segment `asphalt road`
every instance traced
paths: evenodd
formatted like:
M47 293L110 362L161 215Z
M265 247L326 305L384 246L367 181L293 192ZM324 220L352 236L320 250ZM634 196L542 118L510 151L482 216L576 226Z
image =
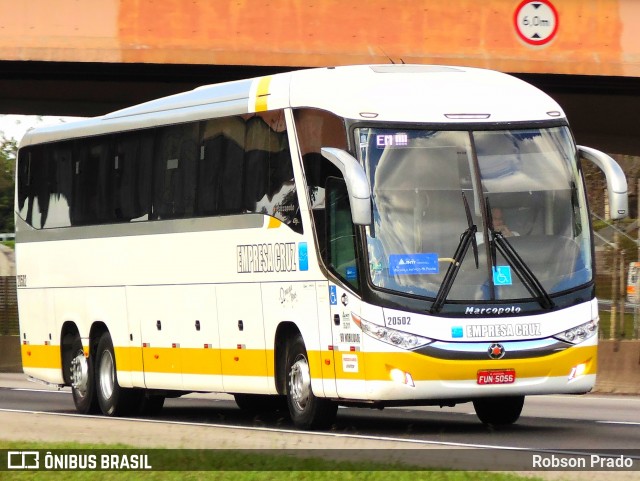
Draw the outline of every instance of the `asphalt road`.
M588 395L584 396L547 396L527 398L523 414L516 425L496 429L484 426L477 419L470 403L450 408L417 407L376 410L356 408L341 408L336 421L329 432L431 443L540 449L577 450L640 449L640 398L626 397ZM250 427L296 430L284 414L254 415L239 410L233 400L225 396L190 395L182 398L168 399L161 414L152 419L167 422L250 428ZM57 414L76 414L72 399L68 391L54 392L35 387L30 389L0 388L0 410Z

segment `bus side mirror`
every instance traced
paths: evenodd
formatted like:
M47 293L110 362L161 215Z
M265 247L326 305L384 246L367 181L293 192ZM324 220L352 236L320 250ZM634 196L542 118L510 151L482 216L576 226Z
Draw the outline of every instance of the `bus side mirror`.
M352 221L356 225L372 225L371 189L364 170L357 160L348 153L338 148L323 147L321 150L322 155L338 168L344 177L347 188L351 210Z
M609 206L610 216L612 220L622 219L628 215L628 192L627 181L624 173L618 164L611 157L604 153L593 148L581 146L577 146L578 152L580 156L593 163L602 170L606 178L609 201Z

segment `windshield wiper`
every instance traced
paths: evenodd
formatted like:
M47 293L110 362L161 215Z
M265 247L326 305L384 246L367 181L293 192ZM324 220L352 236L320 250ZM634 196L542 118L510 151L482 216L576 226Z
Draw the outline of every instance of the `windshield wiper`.
M475 264L477 270L479 268L479 264L478 249L477 239L475 235L477 231L477 227L473 223L471 212L469 205L464 192L461 192L466 215L468 224L468 229L469 231L473 230L471 237L471 244L473 249Z
M477 227L473 222L469 205L464 192L461 192L466 215L468 224L468 228L462 233L460 240L443 280L430 311L432 313L436 313L441 310L448 295L452 287L461 265L470 245L474 247L473 248L476 269L479 268L478 249L476 237Z
M492 271L497 265L497 259L496 250L499 251L512 268L520 280L532 296L545 309L551 309L554 305L553 301L533 272L503 235L502 233L494 229L489 198L487 197L485 202L486 208L487 226L491 237L490 241L491 253Z

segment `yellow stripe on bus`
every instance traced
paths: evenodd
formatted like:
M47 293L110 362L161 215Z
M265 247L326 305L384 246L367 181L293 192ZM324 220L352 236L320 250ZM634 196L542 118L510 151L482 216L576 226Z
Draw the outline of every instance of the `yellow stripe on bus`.
M274 217L268 217L269 221L267 227L269 229L275 228L279 228L282 224L282 222L278 219Z
M44 368L61 369L62 365L60 351L60 347L56 345L35 345L31 344L25 345L21 345L22 363L24 368Z
M435 359L420 354L408 352L392 353L357 353L359 358L360 370L364 370L364 376L359 377L368 380L389 380L391 371L395 369L410 373L414 381L445 381L476 380L478 370L491 369L515 369L517 378L527 378L569 376L572 367L582 364L586 366L582 374L595 374L597 365L597 345L588 347L574 347L562 352L543 357L524 359L512 359L492 360L488 358L484 361L472 360L467 361ZM338 378L353 378L353 373L344 373L341 360L337 358L335 364Z
M143 372L142 350L142 347L114 347L114 351L116 360L116 366L119 371Z
M328 351L308 351L311 374L313 378L332 378L334 374L339 379L356 379L372 381L389 381L391 370L398 369L410 373L414 381L448 380L452 381L476 379L477 371L483 369L515 369L517 378L528 378L568 376L572 367L584 364L583 374L595 374L597 366L597 346L572 348L549 356L528 359L504 360L468 361L436 359L412 352L391 352L379 353ZM159 348L118 347L115 350L117 371L161 373L176 373L202 375L257 376L274 376L274 350L249 349ZM29 368L61 368L60 346L34 345L22 345L23 366ZM357 356L357 372L345 372L343 368L342 355Z
M271 76L260 78L256 92L255 109L256 112L266 111L268 108L267 103L268 105L269 88L271 80Z

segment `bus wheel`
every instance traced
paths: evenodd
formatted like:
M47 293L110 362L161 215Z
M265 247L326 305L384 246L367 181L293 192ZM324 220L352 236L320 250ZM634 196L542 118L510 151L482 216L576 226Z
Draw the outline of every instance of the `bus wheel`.
M473 401L474 408L478 417L483 423L496 426L514 424L519 418L524 404L525 396L513 396L511 397L485 398L477 399Z
M129 414L133 408L139 406L139 399L135 399L141 394L138 390L121 388L117 382L117 378L115 358L112 340L109 333L105 332L99 339L96 355L96 394L98 399L98 403L103 414L109 416L120 416Z
M298 335L288 346L287 359L287 402L291 418L295 425L304 429L312 429L325 428L331 425L336 416L338 404L330 400L316 397L313 393L311 386L311 379L308 358L302 337Z
M85 357L80 337L76 337L73 341L71 354L68 369L69 369L73 400L77 411L82 414L93 414L99 412L99 407L96 394L95 380L93 363L91 357Z
M288 405L285 396L273 395L247 394L238 394L234 394L235 401L239 408L250 413L268 413L288 410Z

